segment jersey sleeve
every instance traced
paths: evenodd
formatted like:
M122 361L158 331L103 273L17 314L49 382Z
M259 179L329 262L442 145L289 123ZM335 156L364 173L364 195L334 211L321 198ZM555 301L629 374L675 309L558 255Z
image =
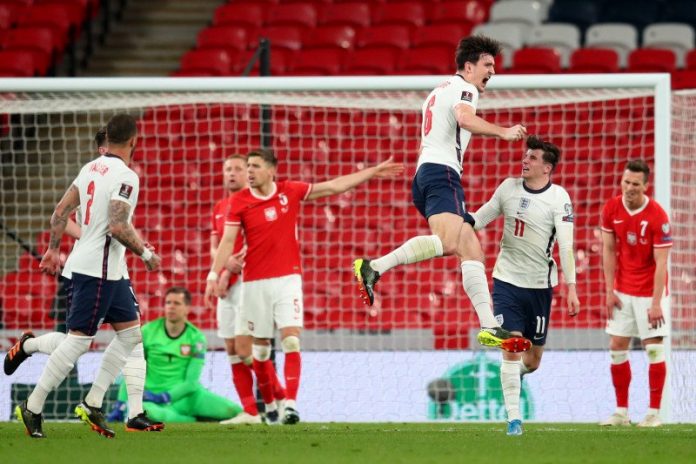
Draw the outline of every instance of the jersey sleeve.
M479 97L479 93L477 88L473 85L465 81L462 86L457 90L456 98L453 102L452 107L453 109L460 104L464 104L471 107L475 110L477 107Z
M471 214L475 221L475 230L479 230L483 228L502 214L502 197L504 196L504 192L508 187L511 179L508 179L500 184L489 201L487 202L475 212Z
M241 219L241 209L239 203L242 203L238 201L230 201L229 207L225 215L225 226L232 225L237 226L241 225L242 220Z
M553 215L554 227L556 228L561 266L567 284L574 284L576 280L575 260L573 247L574 235L574 212L571 200L567 192L563 189L559 189L558 200L554 206Z
M110 192L110 200L116 200L126 202L132 207L134 207L134 201L137 196L139 189L139 180L137 175L131 170L124 171L117 177L115 179Z
M310 194L312 190L312 184L304 182L288 181L286 184L289 190L293 192L297 196L300 201L304 201Z
M605 232L611 233L615 233L613 225L613 210L612 206L613 202L611 200L605 204L602 210L601 215L601 230Z
M671 225L668 217L665 211L661 208L657 208L657 211L655 215L655 219L651 221L653 247L657 248L672 247L673 241L671 234Z

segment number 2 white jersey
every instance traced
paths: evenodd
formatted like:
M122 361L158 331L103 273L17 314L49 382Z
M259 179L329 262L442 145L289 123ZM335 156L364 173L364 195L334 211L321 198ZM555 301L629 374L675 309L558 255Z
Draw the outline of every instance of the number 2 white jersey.
M475 86L465 81L462 76L457 74L449 78L430 93L422 106L423 122L421 129L421 147L417 167L425 163L434 163L449 166L461 175L463 156L471 137L471 132L460 128L455 116L454 109L458 104L466 104L476 109L479 97L479 93Z
M109 220L108 216L109 204L112 200L123 201L130 205L129 222L136 207L139 191L139 180L137 174L126 165L123 160L113 155L106 154L88 163L81 170L73 184L79 190L80 202L78 216L81 220L81 237L75 244L67 260L63 276L69 278L75 273L111 280L119 280L128 276L125 258L126 247L112 237L109 231Z
M562 254L569 249L572 255L573 229L573 210L569 195L563 187L551 183L539 190L532 190L526 187L522 178L507 178L497 189L492 198L477 211L472 214L476 221L475 228L480 230L503 213L504 217L504 229L499 252L493 272L493 277L516 286L524 288L549 288L558 284L557 266L552 256L553 247L557 238ZM575 282L574 259L571 263L564 263L564 273ZM574 269L565 269L566 265Z

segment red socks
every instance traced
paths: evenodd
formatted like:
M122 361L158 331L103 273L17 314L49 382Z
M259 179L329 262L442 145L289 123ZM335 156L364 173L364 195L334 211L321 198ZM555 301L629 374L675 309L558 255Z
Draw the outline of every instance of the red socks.
M284 373L285 377L287 398L294 401L296 399L300 381L301 367L301 357L300 352L291 352L285 354L285 358Z
M649 369L648 373L650 393L650 408L659 409L660 407L666 375L666 362L660 362L658 363L653 363L649 364Z
M232 375L233 383L240 399L244 411L251 415L259 415L253 390L253 380L251 368L242 362L232 364Z
M611 371L612 379L615 390L617 407L622 408L627 408L628 406L629 387L631 380L631 370L629 361L626 361L620 364L611 364Z

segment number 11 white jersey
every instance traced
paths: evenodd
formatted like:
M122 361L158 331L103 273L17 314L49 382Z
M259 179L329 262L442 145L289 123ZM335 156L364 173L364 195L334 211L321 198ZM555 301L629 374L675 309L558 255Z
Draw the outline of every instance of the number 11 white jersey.
M540 190L531 190L524 183L523 178L507 178L497 189L491 199L472 215L476 219L475 229L481 229L502 214L504 218L504 228L499 253L493 272L493 277L521 288L548 288L558 285L557 266L552 256L554 244L558 238L560 250L572 249L574 217L571 201L567 192L563 187L550 183Z
M109 280L119 280L128 276L125 258L126 247L112 237L109 231L109 203L113 200L121 201L130 204L129 223L136 207L139 191L139 179L136 173L129 168L121 158L107 154L87 163L72 184L79 190L80 202L78 216L81 220L81 237L75 244L67 260L63 276L70 279L72 272Z
M433 90L426 99L422 107L423 119L421 130L421 147L417 166L427 163L441 164L450 167L461 175L462 169L463 156L471 137L471 132L460 128L456 119L454 109L458 104L465 104L472 107L476 110L479 96L479 92L475 86L466 81L458 74L451 77Z

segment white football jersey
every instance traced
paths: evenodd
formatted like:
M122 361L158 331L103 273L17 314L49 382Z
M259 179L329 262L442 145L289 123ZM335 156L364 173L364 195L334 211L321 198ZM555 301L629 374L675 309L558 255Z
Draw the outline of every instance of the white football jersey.
M111 280L118 280L128 277L125 255L126 247L110 235L108 214L109 204L113 200L122 201L130 204L129 223L136 207L139 191L139 180L137 174L133 171L118 157L107 154L87 163L72 184L79 190L80 205L77 217L81 219L81 237L75 244L68 258L62 275L68 279L75 273Z
M492 277L522 288L549 288L558 284L557 266L552 256L554 243L558 239L561 250L569 250L572 256L574 218L572 205L569 195L563 187L551 183L539 190L532 190L526 187L522 178L507 178L497 189L491 199L472 215L476 219L475 229L481 229L502 214L504 218L504 229L499 251ZM563 269L568 283L575 283L574 258L567 265L570 269Z
M421 147L417 167L425 163L434 163L448 166L461 174L462 168L463 155L471 137L471 132L460 128L455 117L454 108L461 103L472 107L476 110L479 94L475 86L469 83L460 75L454 75L433 90L426 99L422 107L423 121L421 129Z

